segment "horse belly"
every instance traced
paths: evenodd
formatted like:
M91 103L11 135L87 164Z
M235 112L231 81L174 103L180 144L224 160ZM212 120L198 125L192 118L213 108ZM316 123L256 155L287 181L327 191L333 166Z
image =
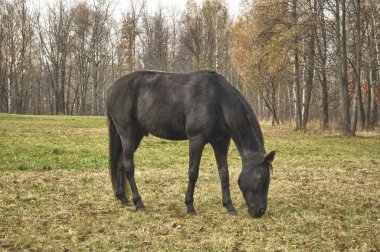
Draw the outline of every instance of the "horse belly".
M149 133L157 137L170 140L184 140L188 139L186 132L185 125L185 116L183 112L179 110L174 108L169 108L164 106L162 107L157 107L146 110L138 115L138 119L142 127Z

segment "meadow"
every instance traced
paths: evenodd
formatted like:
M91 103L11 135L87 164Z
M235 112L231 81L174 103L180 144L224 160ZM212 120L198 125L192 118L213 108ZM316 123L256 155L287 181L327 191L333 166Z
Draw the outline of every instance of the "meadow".
M231 193L238 215L228 215L222 206L220 183L213 153L210 146L206 146L202 160L194 201L198 216L190 216L186 213L184 197L187 186L188 146L186 141L173 142L151 137L145 138L136 154L136 181L148 211L136 212L133 206L122 208L114 197L108 171L108 149L107 122L105 117L29 116L0 114L0 251L68 251L72 250L123 251L175 251L179 250L198 251L255 251L259 250L280 251L337 250L380 251L380 134L361 134L354 138L342 137L339 133L314 131L296 132L289 126L262 126L267 151L277 150L269 193L267 213L260 219L250 218L236 181L241 169L241 161L234 144L230 147L229 158Z

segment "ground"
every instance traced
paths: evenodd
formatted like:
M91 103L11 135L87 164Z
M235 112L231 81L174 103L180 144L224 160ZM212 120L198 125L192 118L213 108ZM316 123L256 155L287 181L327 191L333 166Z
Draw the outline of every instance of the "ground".
M305 133L293 131L289 126L262 126L267 150L277 150L270 188L267 213L260 219L253 219L248 214L237 184L237 179L241 169L241 161L236 149L232 144L229 157L232 198L239 213L236 217L228 215L222 206L219 177L211 148L207 145L202 160L200 174L195 194L195 206L198 216L187 216L184 200L187 183L188 148L186 141L180 142L167 141L152 137L144 139L136 155L136 178L147 212L135 212L133 207L121 208L114 196L108 172L108 157L107 124L105 117L22 116L0 114L0 250L10 251L29 250L33 251L50 250L115 250L170 251L174 250L247 251L265 250L274 251L303 250L345 250L380 251L380 138L378 134L366 134L353 138L345 138L334 132L324 133L313 131Z

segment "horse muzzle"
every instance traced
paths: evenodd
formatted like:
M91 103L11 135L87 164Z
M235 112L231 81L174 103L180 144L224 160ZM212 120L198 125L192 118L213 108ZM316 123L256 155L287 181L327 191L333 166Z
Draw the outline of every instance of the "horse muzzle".
M263 216L264 215L266 211L266 207L261 207L263 208L256 208L258 209L252 208L250 208L249 207L248 212L251 216L251 217L255 218L259 218Z

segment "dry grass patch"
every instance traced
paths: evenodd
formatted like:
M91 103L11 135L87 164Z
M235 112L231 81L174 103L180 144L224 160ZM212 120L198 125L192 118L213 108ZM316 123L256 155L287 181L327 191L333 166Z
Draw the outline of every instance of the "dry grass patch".
M87 250L110 251L171 251L175 250L238 251L347 250L380 251L380 137L375 135L352 138L345 138L333 133L320 134L295 132L286 127L263 127L267 150L277 149L278 153L274 165L267 212L262 219L252 219L247 213L237 182L240 169L240 159L235 147L231 146L229 157L232 198L239 213L236 217L228 215L222 206L220 184L212 150L207 145L202 160L199 179L195 194L195 205L199 216L188 216L183 202L187 184L188 147L186 142L172 142L154 138L146 138L136 154L136 179L144 202L148 209L146 213L135 212L133 207L121 208L118 202L114 199L107 168L107 132L105 119L101 117L41 117L0 115L0 250L11 251L28 250L32 251Z
M333 250L357 249L362 250L378 250L380 233L379 202L379 186L375 171L366 173L356 173L353 177L343 170L337 171L326 178L319 169L311 172L302 167L276 171L270 192L269 207L267 214L261 219L251 219L247 213L242 198L236 184L238 169L232 169L232 196L239 212L239 216L229 216L221 206L219 183L216 172L209 168L201 174L195 197L195 205L198 211L198 217L187 216L183 201L186 185L185 169L177 168L158 170L141 168L136 175L144 201L149 211L145 213L135 212L133 207L121 208L117 201L113 198L107 171L86 170L78 171L20 172L4 172L0 174L1 194L0 247L6 250L85 250L89 249L106 250L229 250L252 251L262 249L275 250L310 249ZM296 173L299 179L292 179Z

